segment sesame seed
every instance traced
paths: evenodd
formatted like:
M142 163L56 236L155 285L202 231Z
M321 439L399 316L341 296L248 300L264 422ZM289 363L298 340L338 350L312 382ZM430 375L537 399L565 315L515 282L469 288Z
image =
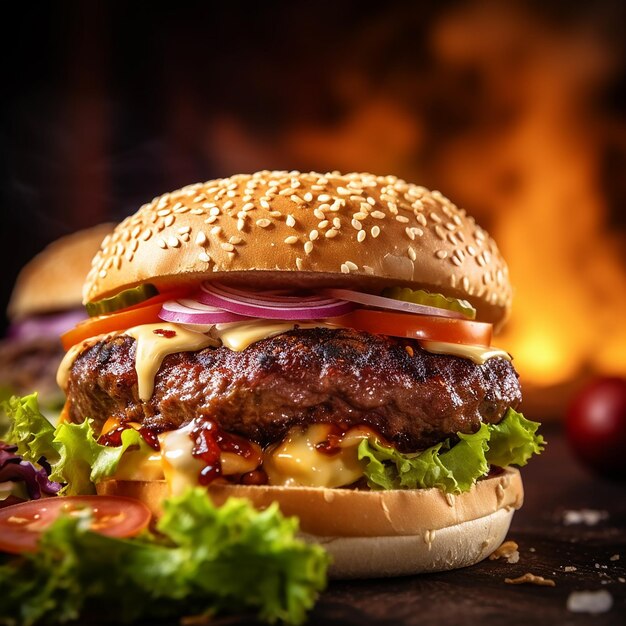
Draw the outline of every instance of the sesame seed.
M249 202L243 205L242 210L246 212L254 209L255 207L255 205L253 203Z
M337 193L341 196L348 196L352 193L349 189L339 186L341 187L337 187Z
M233 198L237 196L237 192L234 190L228 190L226 194L228 198ZM228 203L227 201L226 205Z
M465 290L465 291L469 291L470 287L470 285L469 278L466 276L464 276L462 280L462 285Z
M235 236L234 235L229 238L229 243L234 244L232 245L237 245L241 244L243 240L242 239L241 237Z
M298 239L298 237L291 235L293 236L288 236L288 237L284 239L284 243L289 244L293 244L297 243Z
M318 228L323 229L324 229L328 226L329 222L328 220L324 219L318 223Z
M164 209L157 211L157 215L160 217L165 217L171 214L171 209L167 208L165 209Z
M454 223L448 222L445 225L445 226L448 230L453 231L456 229L456 225Z
M352 219L351 224L353 227L355 229L360 231L363 227L360 221L356 219Z
M190 232L191 228L188 226L178 227L177 232L180 234L186 234Z
M313 212L315 217L320 220L322 220L325 218L325 214L324 213L320 208L316 208Z
M435 225L435 232L438 237L442 240L446 240L446 234L445 230L439 225Z
M367 218L368 214L363 212L358 212L353 214L353 218L359 220L363 220Z
M313 244L311 241L307 241L304 245L304 250L307 255L311 253L313 249Z
M132 231L131 234L132 238L137 238L140 232L141 232L141 228L140 226L136 226Z
M316 230L312 230L309 234L309 239L312 241L316 240L318 238L319 234L320 233Z
M228 210L234 206L234 202L231 200L229 200L225 202L223 206L223 210L227 211ZM214 209L210 209L213 214L219 214L219 210L216 206L215 208L217 209L217 213L213 213Z
M357 234L357 241L360 243L364 241L366 237L366 231L364 230L359 230Z
M200 208L195 208L190 210L190 213L196 215L200 215L204 214L204 210ZM177 211L180 212L184 212L182 211Z
M214 223L219 218L216 216L209 216L206 220L205 218L205 223L210 224Z
M457 238L454 233L448 233L448 240L455 246L459 244L459 242Z
M350 261L346 261L345 264L348 268L349 270L354 271L358 270L358 266L354 263Z
M175 217L171 214L164 218L164 225L167 227L171 226L174 222L175 221Z
M415 241L415 234L411 228L409 227L405 228L405 230L406 235L413 241L414 239Z
M99 272L99 277L101 278L105 278L107 274L106 269L105 271L104 269Z
M355 195L351 195L349 199L353 202L360 202L363 200L361 196Z
M234 250L234 246L230 243L224 242L223 241L220 245L221 248L226 251L231 252Z
M448 256L448 252L444 250L438 250L435 252L435 256L439 259L443 260L444 259Z
M304 200L297 195L296 194L292 194L290 197L291 201L299 205L304 204Z
M288 214L286 220L286 225L289 227L294 227L296 223L296 221L292 214Z
M331 196L327 194L320 194L319 196L318 194L317 200L320 202L327 202L331 200Z
M373 238L377 238L379 236L380 232L380 228L377 226L373 226L371 229L371 235Z
M245 221L241 218L239 218L236 226L238 231L243 231L245 226Z
M341 228L341 220L337 217L336 217L332 220L334 228L339 229Z
M349 267L344 263L345 264L342 264L340 268L342 273L348 274L350 271Z
M210 230L210 234L214 236L219 236L222 230L221 226L215 226Z
M367 197L366 200L366 202L372 206L375 206L376 202L376 200L372 197Z
M190 241L190 235L189 233L185 233L179 236L183 242L186 242Z
M325 237L330 239L335 237L338 235L338 231L336 229L332 228L333 229L329 229L325 234Z
M452 256L451 259L452 263L456 265L456 266L460 266L462 265L462 261L457 257L456 256Z
M161 238L160 237L157 241L158 246L163 249L165 249L167 248L167 244L165 240Z
M313 199L313 194L310 192L306 192L303 197L306 202L311 202Z
M408 223L409 221L409 219L405 216L400 215L396 215L395 220L401 223Z
M407 252L409 257L411 261L415 261L416 259L416 254L415 250L411 247L409 247Z
M270 205L267 199L263 198L261 198L259 202L260 206L265 209L268 210L270 209Z
M319 205L318 209L323 212L324 211L330 210L331 207L330 204L326 203Z
M208 263L211 260L209 255L205 252L203 250L198 256L198 258L200 261Z
M292 191L293 190L289 187L290 188L285 188L279 191L278 194L282 196L291 195Z
M256 221L256 225L262 228L265 228L270 226L272 222L268 219L263 218Z
M291 180L291 188L295 189L301 186L301 182L297 179L296 180L295 178Z
M270 211L270 216L275 217L282 217L282 213L280 211L274 210L275 211Z
M195 242L196 244L202 246L207 242L207 238L205 233L203 231L199 231L197 235L196 234Z
M167 239L167 243L169 247L176 248L180 246L181 242L176 237L172 236Z
M468 254L471 256L475 256L476 254L476 250L473 246L469 245L468 245L466 249Z
M339 211L341 207L345 205L345 200L341 199L337 199L330 207L331 211L335 212Z
M152 235L152 232L150 228L147 228L142 232L141 237L142 240L145 241L149 240Z
M296 266L298 270L302 270L303 264L302 259L298 257L297 259L296 257Z
M383 219L386 217L384 213L380 211L377 210L372 212L371 215L374 219Z

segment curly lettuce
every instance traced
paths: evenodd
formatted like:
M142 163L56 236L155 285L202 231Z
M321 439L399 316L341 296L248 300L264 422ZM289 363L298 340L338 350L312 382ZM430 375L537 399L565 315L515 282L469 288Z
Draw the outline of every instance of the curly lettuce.
M7 442L16 445L18 454L31 463L37 463L44 459L53 467L49 479L63 484L61 495L71 495L95 493L95 484L105 478L114 474L123 455L129 448L142 450L148 454L150 449L138 432L133 429L127 429L122 434L120 446L110 447L99 444L95 438L95 434L90 421L86 420L80 424L61 423L55 429L39 410L36 393L22 398L13 397L2 406L11 420L11 426L6 437Z
M526 419L521 413L509 408L502 421L496 425L482 424L477 432L469 435L458 433L458 442L445 441L420 452L411 454L402 453L377 441L365 439L359 444L358 458L364 462L364 473L371 489L405 489L438 488L447 493L456 494L470 490L476 480L487 473L490 466L524 465L533 454L540 454L545 444L543 437L536 432L540 424Z
M42 535L37 553L23 555L0 566L0 623L9 626L60 623L97 616L99 621L130 622L137 619L193 618L209 617L217 613L254 613L261 620L272 623L278 620L290 624L301 624L326 583L326 574L329 558L321 547L307 544L295 537L298 527L297 519L283 517L275 504L260 512L242 499L229 499L220 509L214 506L201 487L164 502L164 514L157 524L158 535L145 534L134 539L116 539L91 532L88 509L83 515L59 518Z

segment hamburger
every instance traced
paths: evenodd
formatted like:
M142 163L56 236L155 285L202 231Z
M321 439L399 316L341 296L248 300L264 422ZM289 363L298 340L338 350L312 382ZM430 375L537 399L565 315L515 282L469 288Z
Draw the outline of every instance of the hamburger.
M506 264L490 236L443 195L388 175L262 171L193 185L155 198L121 223L104 240L84 284L83 299L92 317L62 335L67 352L57 376L67 398L61 419L74 424L89 420L98 444L109 447L125 446L125 432L139 433L142 444L126 447L114 472L98 480L97 493L141 498L158 516L162 499L199 483L217 505L234 496L247 498L259 509L277 501L284 514L298 516L302 535L325 546L335 559L330 573L338 577L388 576L465 567L484 558L500 545L524 496L518 466L542 448L537 426L517 412L522 392L509 354L491 345L492 330L504 322L510 310L512 293Z
M0 344L0 386L14 393L23 394L38 389L41 406L51 415L63 406L64 398L56 383L56 371L64 353L58 336L87 317L82 302L82 286L89 270L91 261L105 235L111 230L113 224L103 224L59 238L49 245L24 266L18 275L10 300L7 312L10 323L6 337Z

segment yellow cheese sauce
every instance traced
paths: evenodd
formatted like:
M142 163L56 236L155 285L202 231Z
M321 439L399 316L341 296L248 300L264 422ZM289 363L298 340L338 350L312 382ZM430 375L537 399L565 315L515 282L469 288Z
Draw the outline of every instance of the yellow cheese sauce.
M165 323L140 325L126 330L124 334L134 338L136 342L136 361L135 365L138 379L138 391L140 399L146 402L152 397L155 376L159 369L165 356L178 352L197 351L214 344L216 340L204 334L189 330L177 324Z
M428 352L456 356L470 360L477 364L482 365L489 359L494 358L503 358L509 361L512 360L511 355L505 351L497 348L477 345L469 345L434 341L420 340L419 343L422 348Z

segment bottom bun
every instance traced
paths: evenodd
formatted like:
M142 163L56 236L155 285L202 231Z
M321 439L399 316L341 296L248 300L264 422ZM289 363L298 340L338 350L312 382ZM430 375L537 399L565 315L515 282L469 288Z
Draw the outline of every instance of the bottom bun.
M496 549L505 538L515 509L521 508L523 500L523 487L518 469L506 468L498 474L478 481L470 491L454 496L435 489L377 491L299 487L249 486L213 484L207 492L218 506L231 496L249 499L255 507L262 510L275 500L285 515L299 517L302 539L322 544L334 558L329 574L336 578L361 578L404 575L453 569L478 563ZM107 480L96 486L100 495L122 495L139 499L146 503L156 516L160 516L162 500L169 495L166 481L125 481Z

